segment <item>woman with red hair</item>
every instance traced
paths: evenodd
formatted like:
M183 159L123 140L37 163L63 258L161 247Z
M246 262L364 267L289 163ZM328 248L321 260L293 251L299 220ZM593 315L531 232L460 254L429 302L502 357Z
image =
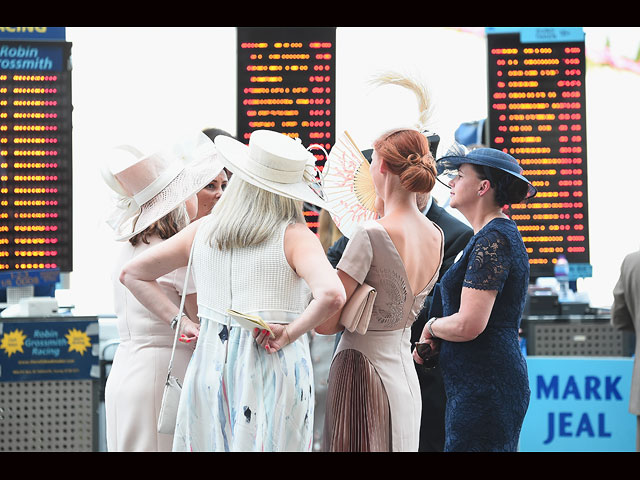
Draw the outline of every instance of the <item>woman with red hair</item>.
M337 266L348 300L363 281L377 289L377 293L368 330L363 334L344 330L334 356L330 370L324 432L324 451L418 451L421 406L420 389L410 347L411 326L437 279L443 256L443 232L417 208L416 194L431 192L436 180L436 169L427 138L416 129L399 129L384 134L375 141L370 168L378 203L384 211L381 218L363 223L351 237ZM339 312L317 329L318 333L331 334L342 330Z

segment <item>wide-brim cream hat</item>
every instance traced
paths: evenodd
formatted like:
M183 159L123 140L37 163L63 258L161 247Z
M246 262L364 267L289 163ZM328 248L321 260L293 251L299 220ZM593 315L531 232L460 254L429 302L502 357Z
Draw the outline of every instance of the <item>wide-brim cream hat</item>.
M323 209L328 209L322 186L322 177L315 166L316 158L309 150L304 147L299 139L294 139L284 134L275 131L265 130L256 130L251 133L248 146L232 138L224 136L216 136L215 142L220 160L234 174L253 185L276 194L315 205Z
M130 145L121 145L113 149L102 166L101 173L105 182L116 194L116 205L106 221L114 229L116 241L125 241L141 232L162 218L205 187L222 171L224 166L219 159L213 142L202 131L170 148L147 154Z

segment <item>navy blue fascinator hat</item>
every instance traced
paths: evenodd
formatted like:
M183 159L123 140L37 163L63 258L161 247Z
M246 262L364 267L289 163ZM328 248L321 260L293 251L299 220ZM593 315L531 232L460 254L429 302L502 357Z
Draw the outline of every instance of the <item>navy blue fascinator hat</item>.
M447 152L443 157L439 158L436 162L436 167L439 180L443 183L448 186L448 181L443 180L455 177L458 169L461 164L472 164L497 169L510 175L528 184L525 199L530 198L536 195L537 190L526 177L522 176L522 169L515 158L505 152L491 148L480 148L469 150L463 145L455 143Z

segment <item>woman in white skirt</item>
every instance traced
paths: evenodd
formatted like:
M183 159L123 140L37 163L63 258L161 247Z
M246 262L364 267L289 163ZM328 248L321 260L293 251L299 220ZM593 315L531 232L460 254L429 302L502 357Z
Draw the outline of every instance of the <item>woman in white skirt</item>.
M302 212L303 201L327 208L321 197L321 186L316 183L315 157L297 141L277 132L259 130L252 133L248 147L232 138L220 136L214 139L220 158L233 175L223 196L209 216L193 223L172 238L135 259L124 267L120 279L143 304L169 320L179 310L158 290L155 280L166 273L187 264L193 246L192 268L198 294L199 335L196 348L185 377L174 438L174 451L312 451L314 407L313 375L307 333L328 319L344 305L344 288L325 255L319 239L306 225ZM230 310L262 318L272 331L250 327L229 314Z

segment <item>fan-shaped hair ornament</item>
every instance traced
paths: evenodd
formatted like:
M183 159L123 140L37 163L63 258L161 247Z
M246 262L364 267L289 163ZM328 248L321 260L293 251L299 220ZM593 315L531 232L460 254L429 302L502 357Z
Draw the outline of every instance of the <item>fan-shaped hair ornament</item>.
M338 229L347 237L351 237L357 225L367 220L379 217L374 206L376 196L368 162L349 134L345 130L333 146L326 162L323 174L323 183L331 216Z
M385 85L396 85L407 89L414 93L417 99L419 112L417 126L418 130L422 131L426 129L429 120L431 115L432 107L430 96L426 86L416 79L406 75L391 71L387 71L379 74L369 82L372 84L380 86Z

